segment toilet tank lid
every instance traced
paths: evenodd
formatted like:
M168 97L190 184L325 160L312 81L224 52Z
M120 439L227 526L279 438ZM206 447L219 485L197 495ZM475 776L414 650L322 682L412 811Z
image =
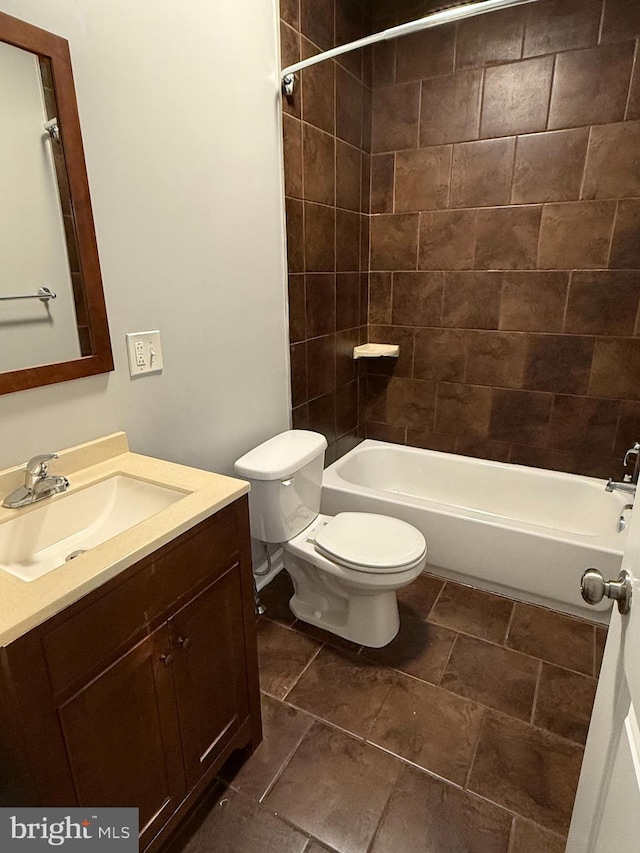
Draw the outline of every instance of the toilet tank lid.
M263 480L276 480L289 476L322 453L327 447L327 441L323 435L308 430L289 430L273 437L252 450L237 460L234 467L235 473L248 479Z

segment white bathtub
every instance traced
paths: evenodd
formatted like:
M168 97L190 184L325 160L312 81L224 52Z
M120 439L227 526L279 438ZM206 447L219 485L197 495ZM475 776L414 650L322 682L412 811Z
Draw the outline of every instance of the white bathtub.
M596 567L608 578L617 578L627 532L618 532L618 523L625 506L633 501L630 494L606 491L602 480L366 440L324 471L321 512L332 515L345 510L376 512L404 519L422 531L428 542L428 563L437 574L531 602L600 621L608 622L609 600L595 608L584 604L580 594L580 577L586 568ZM628 521L630 510L623 511Z

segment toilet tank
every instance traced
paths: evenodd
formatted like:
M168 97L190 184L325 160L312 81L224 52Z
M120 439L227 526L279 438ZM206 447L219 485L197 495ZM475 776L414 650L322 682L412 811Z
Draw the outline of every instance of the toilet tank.
M279 543L292 539L308 526L319 514L326 439L320 434L304 430L291 430L273 437L241 457L235 464L235 473L251 482L251 491L249 496L251 536L264 542Z

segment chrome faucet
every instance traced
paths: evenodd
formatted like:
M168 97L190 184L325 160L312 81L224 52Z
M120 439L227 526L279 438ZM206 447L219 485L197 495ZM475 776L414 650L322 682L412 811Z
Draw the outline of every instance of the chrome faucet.
M633 446L626 451L623 461L624 467L628 467L630 457L635 455L635 462L633 474L625 474L622 482L616 482L610 479L605 487L607 491L612 492L616 490L635 494L640 472L640 443L636 441Z
M46 498L65 491L69 485L68 479L63 476L49 476L47 472L47 462L58 458L58 454L43 454L31 458L25 467L25 483L5 498L2 505L7 508L21 508Z

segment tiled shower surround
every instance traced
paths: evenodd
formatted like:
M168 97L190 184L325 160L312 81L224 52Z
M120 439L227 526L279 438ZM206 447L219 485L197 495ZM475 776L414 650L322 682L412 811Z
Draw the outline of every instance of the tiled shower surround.
M368 75L361 83L336 64L335 99L330 70L316 71L328 80L303 79L300 99L288 108L302 115L301 127L289 114L284 121L313 137L305 98L334 110L361 124L360 155L348 170L342 145L334 160L308 141L296 150L285 124L285 156L290 230L291 310L293 351L294 423L324 431L330 440L348 434L599 476L620 475L620 456L640 435L640 63L637 38L640 33L640 3L633 0L541 0L532 4L383 43L373 50L371 140L367 128ZM343 274L316 281L319 241L342 269L344 254L355 256L356 229L347 227L346 211L338 206L335 248L330 247L330 227L315 217L320 185L344 199L350 186L355 205L355 174L361 174L359 233L360 317L345 332ZM361 9L360 26L376 30L418 16L443 3L374 2L366 9L336 0L334 43L347 41L338 25L347 9ZM359 411L353 411L357 385L353 364L348 372L346 340L400 343L400 359L369 361L360 377ZM328 29L321 38L318 22L331 20L334 0L302 0L297 21L321 49L330 46ZM364 278L368 272L368 328L363 329ZM295 174L303 174L298 193L308 201L294 201ZM354 110L356 83L364 108ZM305 230L294 231L304 207ZM333 457L349 444L333 444ZM372 175L367 188L369 149Z
M293 426L311 428L325 434L329 442L328 461L358 443L359 370L352 358L353 346L366 341L369 223L368 219L371 109L371 54L365 67L361 53L346 56L341 62L324 62L300 74L295 97L284 105L285 184L287 217ZM281 34L283 66L338 44L352 41L369 31L370 19L360 1L356 0L283 0Z

